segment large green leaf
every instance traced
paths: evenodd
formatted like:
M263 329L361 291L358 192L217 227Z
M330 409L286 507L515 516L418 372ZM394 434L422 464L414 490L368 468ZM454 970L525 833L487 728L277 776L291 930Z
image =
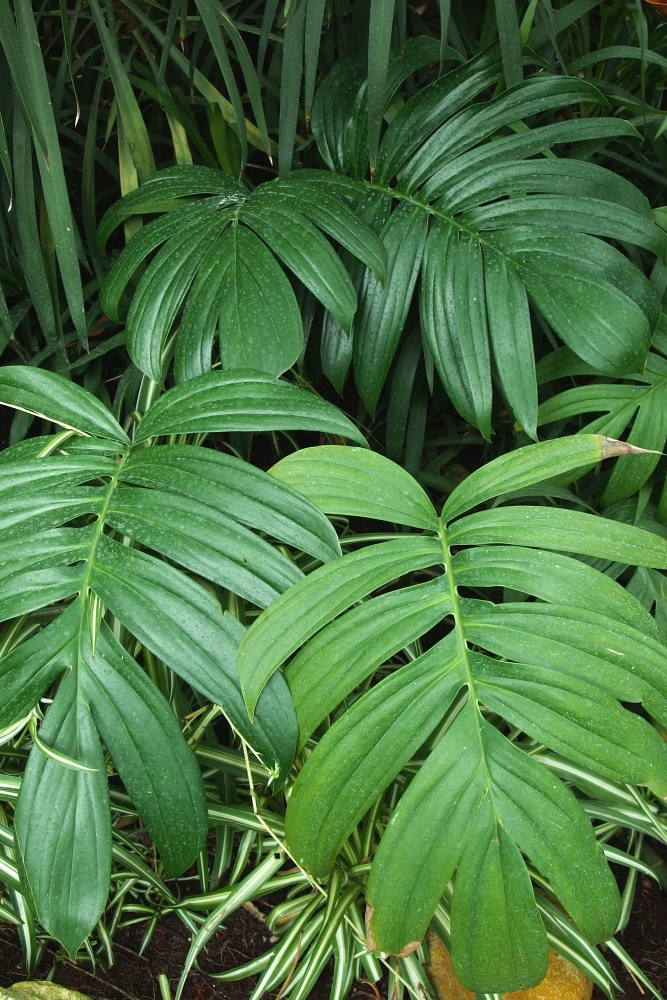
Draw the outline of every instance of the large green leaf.
M262 188L262 197L258 202L265 201L278 207L291 205L326 232L359 260L365 263L383 282L385 275L386 252L383 244L345 203L330 192L326 174L307 170L304 177L297 175L286 181L274 181Z
M102 750L90 710L79 694L79 673L75 667L62 683L41 732L41 739L54 750L86 766L86 771L65 767L35 751L31 754L22 780L15 818L22 888L42 925L75 956L80 944L97 922L107 901L111 863L111 833L107 781ZM63 894L68 901L66 908L62 904Z
M295 295L277 260L281 261L349 332L357 306L356 294L347 271L321 229L383 277L385 249L370 229L343 201L334 178L324 171L309 171L306 182L281 181L260 185L252 192L223 173L195 165L159 170L105 213L97 238L101 248L123 219L140 212L167 213L137 232L105 279L101 300L109 316L117 317L122 295L135 271L151 251L164 244L140 278L129 309L126 332L128 350L135 365L157 382L162 380L162 351L181 307L185 306L177 353L176 371L179 382L211 369L215 329L219 328L220 361L225 369L252 367L279 375L292 365L301 351L303 331ZM209 194L205 200L195 196Z
M167 445L158 450L143 449L132 452L124 466L123 477L125 482L164 490L200 501L240 523L260 530L325 562L340 554L337 535L327 520L319 516L312 504L288 485L277 485L261 471L237 458L221 452L184 445Z
M328 514L342 514L373 518L424 529L437 530L437 515L427 495L411 476L399 467L392 464L388 466L381 456L342 446L325 446L316 448L302 449L288 456L270 470L272 476L307 497L321 510Z
M154 380L162 383L163 351L168 334L200 266L216 245L219 236L230 221L229 214L217 213L190 230L186 226L163 246L147 269L133 297L127 318L126 337L128 352L139 369Z
M224 369L241 369L250 368L279 375L291 367L297 359L303 346L303 331L301 317L290 284L273 256L262 242L249 229L234 225L228 232L230 261L220 295L219 312L220 363Z
M117 767L124 785L140 812L164 865L164 876L169 878L185 869L205 838L208 822L200 786L201 778L195 758L183 741L176 718L155 686L116 640L104 623L97 639L95 654L88 657L82 680L96 726ZM136 721L130 734L124 721L128 716Z
M221 604L203 578L264 608L303 576L294 561L263 535L304 551L324 564L341 553L334 529L314 504L271 476L216 450L181 444L154 446L130 442L102 404L87 391L52 373L17 366L4 368L0 384L3 399L79 432L32 440L8 451L0 467L3 530L0 546L0 618L6 620L57 604L53 620L0 659L4 695L0 703L0 730L27 718L59 679L57 693L29 759L16 814L22 885L44 927L74 953L97 922L107 899L111 852L108 790L100 736L157 847L168 878L188 869L204 844L208 822L200 770L180 731L174 712L128 649L143 652L145 669L157 658L205 699L220 706L233 727L262 760L272 781L283 782L291 765L298 734L293 706L285 680L276 673L259 699L253 725L248 718L238 679L236 651L245 629ZM358 434L334 408L299 389L260 373L240 380L210 372L195 412L203 422L234 418L246 429L260 429L266 417L254 414L246 384L274 393L273 427L285 427L296 415L310 427ZM196 380L164 394L146 419L173 421L184 433L198 388ZM228 389L236 384L243 388L229 406ZM124 647L115 636L129 636Z
M274 257L252 231L240 225L230 225L216 240L198 271L182 317L176 349L174 374L178 384L211 370L214 337L217 329L221 364L224 369L249 368L279 375L292 366L303 347L303 329L301 316L290 284Z
M295 859L316 877L326 878L349 834L407 764L417 773L391 814L371 868L367 891L370 946L398 955L422 939L442 894L455 874L451 934L453 964L461 981L476 993L502 993L535 985L546 972L547 939L523 856L527 857L589 942L603 941L615 931L621 906L617 888L582 805L562 781L526 752L540 744L603 780L647 786L660 797L667 791L667 747L647 720L627 706L637 703L662 725L667 718L667 651L647 610L614 580L562 551L653 567L667 566L667 543L661 536L589 513L540 506L491 506L492 498L529 487L607 456L629 453L628 445L599 436L581 435L511 451L473 473L452 492L439 519L418 523L418 486L386 459L362 451L322 447L287 457L271 471L327 511L349 516L360 513L363 495L369 497L364 516L422 527L428 532L363 546L307 576L273 603L248 630L237 652L241 684L251 712L264 683L282 663L294 700L302 745L325 727L299 774L286 812L286 841ZM502 588L538 599L504 604L462 596L461 587L496 599ZM431 649L414 659L415 641L422 635ZM489 712L507 721L508 729L490 725ZM401 660L400 649L414 651Z
M244 194L244 187L224 172L201 166L176 166L155 172L143 180L139 187L127 194L106 211L99 225L98 234L99 249L103 250L112 232L123 222L134 214L153 213L174 209L184 204L182 199L204 194L215 194L240 197Z
M331 71L319 84L313 104L310 126L324 161L331 169L361 180L366 174L369 164L368 89L366 80L367 58L366 53L358 52L352 57L339 60ZM416 71L439 58L439 45L434 39L422 35L402 40L402 45L391 49L384 79L377 78L377 97L381 94L380 88L384 88L383 110L394 95L399 84ZM381 169L382 143L376 162L376 177ZM488 78L488 84L498 75L495 70ZM449 55L457 55L450 48ZM380 120L376 117L375 128Z
M267 198L260 189L243 210L240 217L270 248L337 319L346 331L350 330L357 304L354 289L346 270L328 242L311 222L291 205L285 204L279 199Z
M624 179L584 159L557 158L550 150L555 145L634 134L632 125L604 118L568 120L544 124L552 110L605 101L586 79L540 74L521 82L521 59L517 59L518 32L505 4L495 4L503 13L500 46L506 79L511 63L513 87L486 103L471 104L497 77L501 60L496 46L417 92L391 119L379 146L374 180L366 187L394 200L381 236L387 250L387 276L383 285L369 269L361 285L359 310L354 329L355 381L366 407L373 413L401 340L421 269L419 304L423 337L448 396L462 416L490 439L494 368L505 400L526 432L536 438L537 392L529 303L579 357L607 375L622 376L642 370L659 313L658 298L640 269L606 240L642 247L664 259L667 239L654 221L646 198ZM323 96L314 133L322 155L333 169L360 178L360 108L365 107L367 82L358 56L339 63L321 89ZM374 101L383 69L374 67ZM335 365L327 365L337 387L340 379ZM340 81L341 101L334 100L335 82Z
M354 360L355 378L362 398L371 412L374 412L404 325L419 272L427 232L428 218L423 209L403 202L391 216L382 233L387 252L387 277L384 285L372 271L367 271L360 297L360 309L354 332Z

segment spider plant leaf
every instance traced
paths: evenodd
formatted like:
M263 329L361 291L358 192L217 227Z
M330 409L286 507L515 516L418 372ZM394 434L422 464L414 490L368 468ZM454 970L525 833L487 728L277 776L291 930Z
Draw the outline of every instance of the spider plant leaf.
M303 70L306 14L309 3L303 1L296 8L284 26L283 37L283 53L281 71L278 154L279 177L284 178L290 177L294 147L297 131Z
M81 343L86 343L87 335L79 259L75 237L75 229L64 170L58 132L54 118L50 92L32 7L26 3L18 3L16 7L16 34L10 33L16 46L12 60L17 59L23 64L17 82L22 92L21 79L29 89L31 96L28 107L23 103L33 126L33 135L41 155L37 157L43 194L61 276L71 318ZM14 21L6 3L3 23L8 24L7 18ZM34 112L34 119L29 111L31 105Z
M139 181L141 182L155 172L156 167L147 129L120 55L115 37L106 23L98 0L91 0L91 9L102 44L124 128Z
M506 88L510 88L520 83L523 77L523 70L521 50L522 48L519 27L518 12L515 4L510 0L495 0L495 12Z
M209 40L215 54L217 62L224 79L227 90L230 96L237 124L244 121L243 106L240 93L234 75L224 39L216 6L211 0L197 0L197 6ZM243 171L247 158L247 135L245 129L239 127L238 133L241 144L241 171ZM264 125L264 134L268 140L262 114L261 124Z
M306 14L304 41L304 107L306 122L310 124L317 75L324 16L326 7L326 0L308 0Z

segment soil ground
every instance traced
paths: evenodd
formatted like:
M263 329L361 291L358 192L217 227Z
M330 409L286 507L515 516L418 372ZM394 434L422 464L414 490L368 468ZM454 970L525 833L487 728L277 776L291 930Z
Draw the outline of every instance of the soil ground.
M632 913L627 929L619 939L623 947L663 996L667 1000L667 892L661 890L657 883L640 874ZM618 960L607 952L605 956L614 970L626 994L620 996L625 1000L648 1000L650 994L646 988L635 982ZM604 1000L604 994L596 988L593 994L593 1000Z
M170 979L173 996L189 946L189 932L176 917L169 916L157 927L152 941L144 956L137 955L144 928L142 924L118 933L114 941L116 963L107 971L98 966L95 979L90 971L90 966L77 968L70 964L58 963L53 982L80 991L95 1000L161 1000L156 976L165 972ZM209 944L207 953L201 957L201 967L211 972L217 972L245 962L269 948L267 928L244 908L229 917L226 929L215 936ZM249 979L239 982L219 983L193 971L189 978L182 1000L247 1000L257 980ZM21 951L16 934L7 924L0 931L0 986L8 986L24 978L21 972ZM325 972L311 996L316 1000L324 1000L329 996L331 976ZM34 978L43 978L52 966L54 956L46 954ZM361 990L368 991L368 1000L377 1000L370 987L362 986ZM362 1000L362 993L358 991L357 1000Z
M97 979L88 970L61 963L57 965L54 982L83 992L94 1000L161 1000L156 976L165 972L169 977L174 991L189 945L187 929L174 917L168 917L158 927L145 955L141 957L136 953L143 933L143 925L121 931L115 939L116 963L110 970L97 969ZM624 947L667 1000L667 895L652 880L640 875L631 921L621 940ZM215 972L240 964L262 953L268 946L268 932L259 919L242 908L230 917L226 928L213 939L201 961L201 968ZM189 978L183 1000L247 1000L255 983L255 979L232 983L219 983L195 972ZM14 929L0 924L0 986L7 986L22 979L20 946ZM648 991L634 982L615 958L606 953L625 991L624 1000L648 1000ZM312 1000L328 1000L332 974L328 968L311 994ZM355 983L350 1000L379 1000L376 990L370 985ZM54 956L46 954L34 978L43 978L52 966ZM603 994L596 989L593 994L594 1000L603 1000ZM380 995L386 997L386 984L380 982Z

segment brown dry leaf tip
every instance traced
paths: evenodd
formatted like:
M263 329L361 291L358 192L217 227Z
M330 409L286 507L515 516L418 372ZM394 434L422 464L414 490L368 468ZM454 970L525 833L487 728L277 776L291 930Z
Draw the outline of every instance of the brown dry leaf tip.
M607 458L627 454L654 454L663 455L664 453L658 450L641 448L626 442L607 437L603 437L601 445L601 458Z
M366 939L367 949L374 951L380 951L373 937L371 926L371 920L375 909L367 903L365 913ZM400 958L406 958L420 947L421 941L414 941L406 944L402 950L396 956ZM395 953L386 953L390 955Z
M374 908L367 903L365 911L366 941L368 949L372 951L377 951L378 949L375 941L372 935L371 926L371 922L374 911Z
M397 957L402 958L406 958L420 947L421 941L413 941L406 944Z
M265 924L264 914L259 910L257 906L250 901L246 901L246 902L242 904L242 908L244 909L256 919L263 924Z

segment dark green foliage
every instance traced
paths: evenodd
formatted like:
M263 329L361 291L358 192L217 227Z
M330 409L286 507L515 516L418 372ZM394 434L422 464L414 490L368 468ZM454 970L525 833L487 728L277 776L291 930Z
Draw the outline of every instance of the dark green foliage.
M447 943L461 981L482 997L530 986L544 975L548 941L613 997L618 982L596 943L603 942L650 991L652 985L616 940L629 921L638 873L654 875L645 836L667 843L667 600L666 382L667 137L662 101L667 75L667 21L641 4L592 0L445 0L413 7L388 0L294 0L220 5L217 0L59 3L54 9L0 1L0 404L0 676L0 918L16 924L31 978L51 937L78 962L112 963L117 930L141 922L144 951L163 912L176 912L192 940L176 998L207 943L238 906L274 892L286 893L265 918L273 939L262 957L211 976L221 982L256 976L252 1000L272 991L303 1000L333 957L332 1000L345 1000L356 978L376 983L386 972L391 1000L430 995L424 934L429 926ZM197 890L171 880L196 868ZM620 894L606 861L625 867Z

